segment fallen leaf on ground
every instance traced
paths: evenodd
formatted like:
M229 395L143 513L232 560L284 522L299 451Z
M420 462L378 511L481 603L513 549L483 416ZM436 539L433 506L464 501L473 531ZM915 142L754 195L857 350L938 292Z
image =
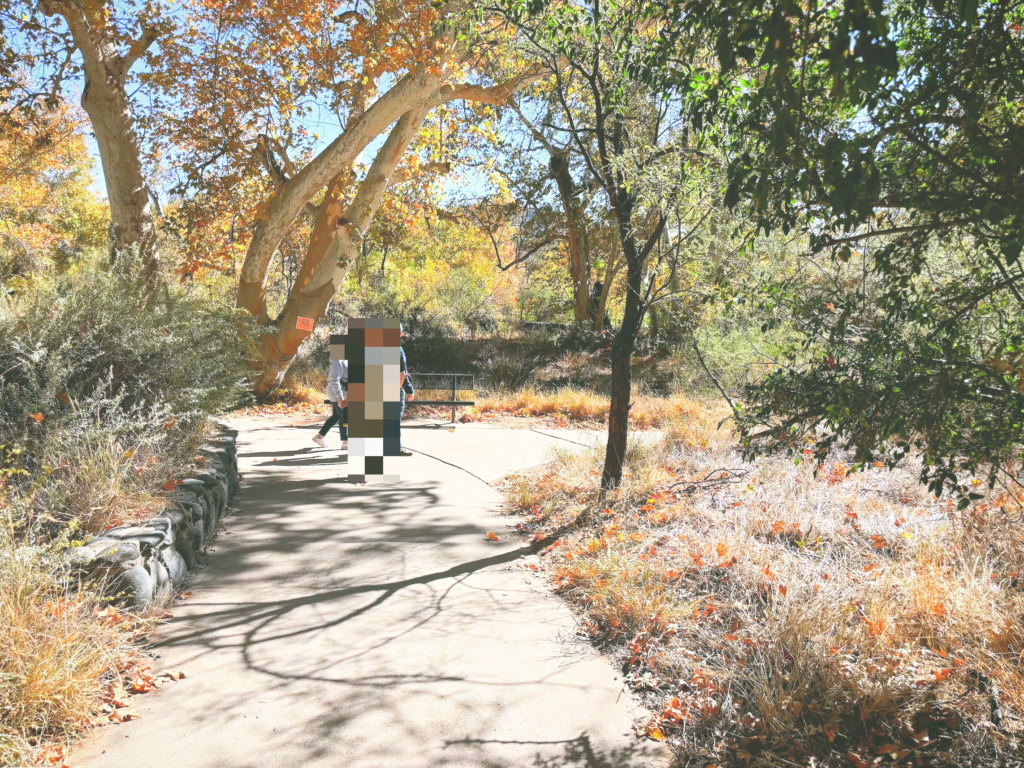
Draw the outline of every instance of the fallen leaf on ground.
M112 702L115 707L120 708L127 707L134 702L134 697L130 695L122 688L117 688L112 691Z
M830 743L834 743L835 739L838 734L838 725L832 721L823 725L823 730Z
M488 532L487 537L489 540L494 541L498 541L500 540L498 536L493 532Z
M50 746L41 751L36 759L36 764L58 766L65 768L66 764L67 752L65 745L59 743L58 745Z

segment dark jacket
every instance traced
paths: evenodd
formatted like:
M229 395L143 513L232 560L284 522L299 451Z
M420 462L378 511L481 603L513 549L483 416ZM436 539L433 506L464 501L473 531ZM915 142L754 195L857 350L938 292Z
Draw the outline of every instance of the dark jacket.
M412 383L411 378L408 373L408 369L406 355L404 349L400 348L400 372L405 373L406 374L402 389L407 396L411 396L415 393L415 389Z

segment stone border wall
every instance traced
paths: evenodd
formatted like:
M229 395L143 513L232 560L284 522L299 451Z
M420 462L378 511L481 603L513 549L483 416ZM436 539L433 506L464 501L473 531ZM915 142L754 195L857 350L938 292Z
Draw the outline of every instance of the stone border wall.
M236 439L238 433L223 420L213 419L215 434L208 437L196 453L206 459L206 471L195 470L191 476L182 480L170 496L165 510L152 520L140 524L109 529L86 544L69 550L68 558L89 577L103 581L112 595L123 597L134 607L142 608L171 596L197 566L227 509L228 502L238 490L238 472Z

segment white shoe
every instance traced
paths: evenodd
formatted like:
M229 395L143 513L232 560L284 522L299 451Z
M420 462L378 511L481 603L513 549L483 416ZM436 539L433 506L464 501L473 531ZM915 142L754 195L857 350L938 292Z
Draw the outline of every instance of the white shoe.
M348 440L346 440L342 442L341 450L347 450L349 445Z
M326 448L326 443L324 437L318 434L311 439L321 448Z

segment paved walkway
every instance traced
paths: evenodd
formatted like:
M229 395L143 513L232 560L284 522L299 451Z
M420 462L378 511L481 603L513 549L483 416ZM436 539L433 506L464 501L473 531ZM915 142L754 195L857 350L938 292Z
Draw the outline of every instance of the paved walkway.
M182 668L189 677L137 699L138 720L107 729L73 755L73 766L163 768L268 766L524 768L528 766L610 768L668 765L662 746L635 740L629 726L641 714L609 662L573 638L574 623L567 606L527 573L513 566L521 542L498 511L500 495L486 483L541 461L549 448L598 439L581 432L547 433L462 424L455 430L403 430L404 443L419 453L404 460L401 485L356 487L338 482L340 451L317 449L310 441L316 427L295 428L264 421L236 421L244 492L234 502L244 513L226 520L230 534L222 533L207 565L189 585L195 596L174 608L175 619L161 632L156 668ZM486 541L489 529L500 534L501 542ZM336 431L328 445L339 445Z

